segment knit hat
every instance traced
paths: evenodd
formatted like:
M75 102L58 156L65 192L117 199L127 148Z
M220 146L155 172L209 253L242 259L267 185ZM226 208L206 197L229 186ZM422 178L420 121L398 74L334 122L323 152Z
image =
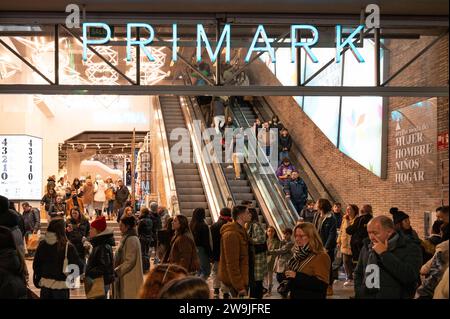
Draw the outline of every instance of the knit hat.
M103 232L106 228L107 227L106 220L104 216L102 216L96 219L91 223L91 227L96 229L99 233Z
M400 223L404 220L410 217L409 216L409 215L402 211L399 211L397 207L391 207L389 211L393 216L393 221L395 225Z

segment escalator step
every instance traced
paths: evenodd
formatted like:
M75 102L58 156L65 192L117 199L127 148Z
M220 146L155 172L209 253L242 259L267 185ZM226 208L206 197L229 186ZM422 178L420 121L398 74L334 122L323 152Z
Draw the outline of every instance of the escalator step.
M189 187L178 187L177 190L179 196L186 195L197 195L204 194L204 192L203 188Z
M240 193L238 194L234 194L234 198L237 200L249 200L254 201L255 199L254 195L251 193Z
M208 208L208 206L207 202L181 202L180 200L180 210L183 209L192 209L190 210L197 208Z
M183 182L197 181L201 181L200 176L201 175L179 175L175 174L175 177L176 183L179 182Z
M184 169L176 167L174 169L174 173L176 176L187 175L198 175L198 170L197 168L193 169Z
M204 194L198 195L191 194L187 195L180 195L179 194L178 199L180 203L195 202L206 202L206 197Z

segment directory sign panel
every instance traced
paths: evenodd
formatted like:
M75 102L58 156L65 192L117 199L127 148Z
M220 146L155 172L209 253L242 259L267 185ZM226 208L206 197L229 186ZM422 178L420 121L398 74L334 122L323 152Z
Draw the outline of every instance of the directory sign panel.
M35 137L24 135L0 135L0 194L12 200L40 200L42 196L42 139Z

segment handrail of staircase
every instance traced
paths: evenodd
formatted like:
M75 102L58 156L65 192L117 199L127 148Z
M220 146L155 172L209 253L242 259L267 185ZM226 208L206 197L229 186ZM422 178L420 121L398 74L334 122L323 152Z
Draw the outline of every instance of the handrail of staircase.
M171 210L172 215L180 214L180 210L173 170L172 163L170 156L170 148L167 139L167 133L164 122L162 114L160 99L157 97L154 98L155 104L155 114L157 121L157 125L159 129L159 134L158 134L161 139L161 143L160 154L163 160L162 162L163 170L164 181L166 197L167 202Z
M210 158L209 162L214 172L214 176L217 184L219 188L218 192L222 195L222 199L225 207L231 208L237 203L227 181L223 167L220 164L222 159L215 160ZM203 131L207 128L204 117L196 100L195 97L186 97L192 109L194 116L193 118L200 121L201 125L200 129ZM187 71L183 76L184 83L188 85L192 85L192 81ZM212 142L209 137L209 136L205 136L201 141L203 141L203 147ZM211 156L211 153L206 155ZM218 156L215 153L214 156Z
M298 146L293 141L293 145L295 149L295 151L299 153L301 159L302 158L303 158L307 165L309 170L312 172L315 178L319 183L322 188L325 192L329 199L334 202L335 200L334 196L332 196L330 192L308 159ZM266 111L267 109L270 111L271 115L275 114L269 102L268 103L265 97L260 97L262 98L258 101L262 104L261 99L263 101L265 105L260 106L263 107ZM258 111L262 118L264 118L262 113Z
M292 203L286 199L275 176L275 171L271 168L271 172L268 174L256 174L256 170L263 166L257 155L255 158L256 162L254 163L250 163L246 162L252 179L256 182L258 189L261 193L265 202L265 205L269 208L267 212L272 220L277 222L274 225L280 235L282 230L281 223L282 223L284 227L293 227L296 221L294 218L297 214L296 210ZM231 108L231 112L235 120L238 121L235 115L235 109ZM244 146L244 150L248 155L248 148ZM259 150L265 157L265 152L261 149ZM248 123L245 117L241 112L243 119ZM238 123L242 128L244 123ZM274 216L275 210L278 214L278 216Z

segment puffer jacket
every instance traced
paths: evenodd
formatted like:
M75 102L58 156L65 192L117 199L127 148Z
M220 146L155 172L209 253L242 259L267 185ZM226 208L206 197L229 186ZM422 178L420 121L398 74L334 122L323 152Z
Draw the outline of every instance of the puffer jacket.
M0 299L23 299L27 298L26 282L24 277L23 266L18 255L17 251L13 249L2 249L0 252Z
M352 225L355 220L355 218L351 219L342 218L341 230L338 237L337 242L337 243L340 247L340 250L342 254L348 255L352 255L351 246L351 235L350 235L345 231L348 227Z
M390 239L388 246L388 250L380 255L373 252L376 256L376 264L379 270L379 289L370 288L366 286L366 277L374 273L373 264L369 264L369 256L372 244L369 238L364 240L358 263L355 272L354 286L355 288L355 297L359 299L409 299L413 297L419 280L419 272L422 261L422 253L420 247L414 242L409 239L401 232L395 232L398 236L397 240Z
M221 240L220 259L219 264L219 278L226 286L231 287L235 290L239 291L248 287L249 279L249 241L248 236L244 228L236 222L232 222L223 225L220 232L222 237Z
M115 244L113 233L111 229L107 228L106 230L98 234L90 240L91 245L92 243L93 248L88 260L86 267L86 277L94 279L103 276L105 284L110 284L114 282L114 262L113 251L112 247L116 245Z

